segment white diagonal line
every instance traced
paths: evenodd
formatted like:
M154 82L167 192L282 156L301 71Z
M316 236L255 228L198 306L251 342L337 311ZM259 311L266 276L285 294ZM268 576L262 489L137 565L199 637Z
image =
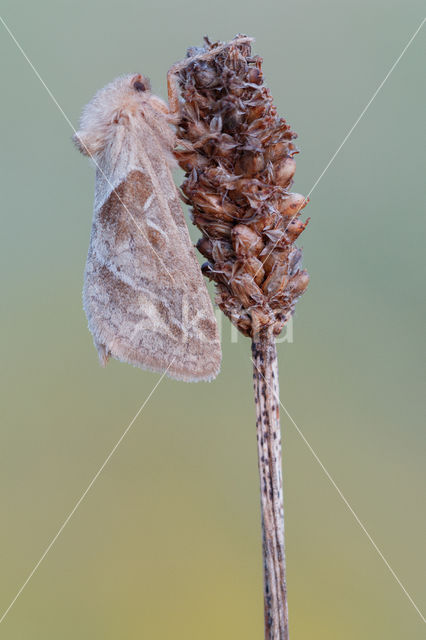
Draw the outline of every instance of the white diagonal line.
M172 365L177 356L175 355L153 388L150 393L101 466L61 526L26 579L9 605L0 618L0 624L1 624L51 549L62 532L69 522L113 455L159 385ZM76 130L71 121L31 61L2 17L0 15L0 21L3 25L41 83L54 103L57 107L75 134ZM128 214L142 234L145 235L135 219L114 188L113 190ZM112 185L85 145L83 144L88 154L91 158L96 166L111 186ZM174 279L153 247L148 243L154 253L163 265L170 277L174 282Z
M111 451L73 508L51 541L34 567L3 614L0 619L1 624L37 570L76 511L100 475L142 411L161 382L176 359L179 354L175 353L170 362L153 388ZM195 326L198 316L195 316L194 320L188 325L188 330Z
M425 624L426 620L422 613L393 569L368 531L329 472L324 465L286 408L281 401L279 397L270 386L257 366L252 358L250 358L252 362L268 387L275 397L277 401L285 412L300 436L322 469L329 480L338 493L344 503L349 510L364 533L376 551L387 567L390 572L405 594L408 599L419 615Z
M146 399L115 445L62 525L17 593L0 619L0 623L3 621L57 540L109 461L163 379L174 360L174 357L155 385ZM424 622L426 622L424 617L384 556L339 488L278 397L280 404L317 461L364 532L381 558L412 604ZM372 97L319 177L308 194L308 198L330 166L341 149L371 104L386 81L416 36L425 22L425 17L420 25ZM75 134L76 132L74 126L34 66L2 17L0 15L0 20L14 42ZM139 230L145 235L130 212L117 193L118 198ZM88 150L86 149L93 162L105 177L111 187L113 187ZM149 245L158 258L162 261L151 245ZM163 265L169 275L173 279L167 268Z
M55 104L70 127L76 135L77 132L71 121L39 73L10 29L2 17L0 15L0 21L23 56L30 66L54 103ZM174 283L174 278L164 263L162 259L156 251L134 217L113 186L109 179L96 161L94 157L90 152L86 145L80 140L81 145L84 147L86 152L105 179L129 216L137 228L144 237L148 244L148 245L162 265L165 270Z
M0 618L0 624L1 624L39 567L62 532L69 522L100 475L142 411L161 382L176 359L179 354L175 353L167 367L127 427L104 461L79 499L51 541L17 593L3 614ZM196 315L193 321L188 325L188 330L194 327L195 323L197 322L198 316Z
M51 549L73 516L94 484L125 437L144 408L163 379L174 360L174 358L161 376L119 439L112 449L99 469L92 479L87 487L55 535L26 579L9 605L0 618L0 624L1 624L29 582Z
M313 185L305 198L305 203L326 173L360 121L394 70L421 29L426 19L424 18L407 43L398 57L395 61L382 81L379 85L351 128L350 129L339 146L330 159L322 172ZM279 241L277 241L267 255L264 261L269 257L276 247ZM285 229L284 234L292 222L297 216L296 213L290 220ZM261 267L260 266L252 278L253 282L259 272Z
M340 145L332 156L324 169L308 193L306 199L310 196L331 165L342 148L376 97L410 46L421 29L426 20L426 16L422 21L405 46L402 51L389 70L385 77L379 85L357 119L348 132Z
M142 411L176 359L177 355L176 353L167 367L115 445L79 499L74 506L32 570L5 611L0 618L0 624L1 624L34 575L49 552L75 513L121 443ZM34 66L2 17L0 15L0 21L46 90L48 94L63 116L75 134L76 132L74 126L37 70ZM114 189L113 190L125 209L139 230L143 233L133 216ZM112 188L112 186L110 182L96 162L85 145L83 145L94 163L104 176ZM153 247L151 247L153 251L160 261L163 264L162 260L155 251ZM194 322L190 323L189 328L193 327L197 319L196 315ZM173 281L174 280L164 264L163 266Z
M389 570L391 574L399 585L425 624L426 620L420 610L395 572L370 534L334 480L298 426L281 401L280 402L281 406L292 423L308 448L341 498L372 545Z
M175 353L167 367L127 427L104 461L79 499L51 541L17 593L3 614L0 618L0 625L5 618L47 555L64 529L67 525L100 475L142 411L161 382L176 359L179 354ZM197 322L198 316L196 315L193 321L188 325L188 330L194 327L195 323Z

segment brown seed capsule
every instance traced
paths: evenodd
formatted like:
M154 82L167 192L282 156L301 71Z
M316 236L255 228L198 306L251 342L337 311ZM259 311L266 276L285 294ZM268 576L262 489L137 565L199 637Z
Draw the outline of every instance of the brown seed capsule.
M276 262L273 267L270 273L262 286L262 290L264 291L266 295L271 297L276 295L282 292L284 288L287 284L289 279L287 265L283 263Z
M272 144L266 149L265 156L265 161L270 161L274 163L278 161L279 159L284 158L287 154L287 144L284 142L280 142L278 143Z
M265 231L264 234L271 242L275 250L276 249L281 249L285 248L288 243L286 236L285 229L281 228L274 229Z
M290 287L294 293L300 296L306 289L309 283L309 275L306 270L304 270L299 272L291 278L290 283Z
M251 67L248 72L247 75L247 82L257 84L261 84L262 80L262 73L260 69L255 67Z
M235 166L235 171L239 174L249 176L254 176L258 173L262 172L266 165L265 159L263 154L259 153L247 152L240 157Z
M237 260L234 264L233 271L233 275L235 276L242 273L247 274L253 279L256 284L261 285L264 278L264 270L263 265L261 261L254 257L247 257L241 260Z
M263 266L266 274L269 274L276 263L281 263L286 264L288 257L288 250L282 250L277 248L273 242L267 244L262 252L259 257L262 261Z
M255 230L259 234L260 234L267 229L271 228L276 220L276 212L272 209L259 209L259 215L258 219L255 219L248 223L251 229Z
M202 213L211 214L221 220L232 221L234 217L234 212L235 210L230 203L224 202L222 197L218 194L210 193L206 193L203 191L197 190L192 196L192 202L204 211Z
M194 168L201 169L206 166L208 166L208 159L200 155L195 152L183 151L176 151L175 154L180 167L186 172L191 172Z
M211 239L204 236L200 238L199 239L196 244L196 247L200 253L210 261L211 259L212 261L212 256L213 244Z
M254 257L247 258L247 270L252 276L255 281L260 287L265 277L265 273L263 265L261 261Z
M192 141L198 141L201 137L206 135L209 131L209 127L206 124L199 120L189 121L186 126L186 134L188 139Z
M257 256L263 248L264 244L260 236L252 229L246 225L242 224L237 224L232 230L231 236L235 253L240 257L249 256Z
M306 204L306 200L304 196L300 194L295 193L291 193L282 198L279 198L276 204L277 208L283 216L290 218L296 215Z
M307 225L297 217L306 203L304 196L287 193L295 171L294 155L297 151L292 141L296 136L284 119L278 116L269 91L263 83L260 58L251 56L249 43L234 42L224 48L207 42L204 51L212 54L207 65L200 66L199 62L188 63L178 74L183 99L180 104L181 122L178 126L178 141L187 153L177 157L188 172L182 190L193 207L193 219L207 240L199 243L200 250L210 261L203 268L204 273L216 283L218 305L243 334L253 336L259 328L272 326L276 336L292 314L295 303L307 284L307 274L300 271L301 251L292 243ZM200 157L198 163L192 154ZM193 139L198 131L202 135Z
M219 136L217 136L217 140L214 149L213 154L218 157L227 158L231 158L237 144L232 138L229 134L224 133Z
M226 263L213 264L209 262L205 262L201 267L203 274L211 280L216 282L221 283L226 285L232 276L232 264L224 262Z
M193 219L194 223L209 237L216 238L230 238L231 232L231 227L223 221L217 220L212 221L207 219L200 213L193 213Z
M241 272L236 275L231 276L230 283L231 289L235 296L240 300L243 307L248 308L256 304L261 304L263 300L263 295L261 290L257 284L254 281L251 275L243 272Z
M265 114L267 107L262 101L260 103L250 108L247 113L246 118L246 122L249 123L256 121L256 127L260 125L259 118L262 118Z
M233 259L233 249L231 243L221 240L212 240L212 257L215 263L219 263L227 261Z
M294 159L290 156L286 156L285 158L277 162L274 167L274 176L276 184L280 185L284 187L288 184L293 177L295 172L296 167L296 163Z
M273 326L276 321L274 314L272 310L269 306L264 306L258 305L254 306L250 309L251 321L252 319L251 335L255 335L259 334L262 329L269 326Z
M218 80L214 68L205 61L200 61L197 65L196 69L194 73L194 77L196 82L197 88L209 88L217 85Z
M288 253L287 262L288 262L289 272L291 275L295 275L297 271L299 271L301 266L302 258L302 251L294 245L290 249Z
M285 235L287 242L291 243L295 241L299 235L303 232L309 222L309 218L304 222L301 220L296 218L290 222L286 228Z

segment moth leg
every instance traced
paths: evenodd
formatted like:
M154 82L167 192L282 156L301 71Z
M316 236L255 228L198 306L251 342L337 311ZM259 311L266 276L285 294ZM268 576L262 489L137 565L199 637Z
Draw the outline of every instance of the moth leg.
M170 115L177 117L179 116L180 106L180 95L178 79L178 73L183 67L183 63L177 63L169 69L167 76L167 85L168 93L169 109Z
M160 98L156 96L152 95L151 94L150 101L152 106L158 111L159 111L164 114L169 114L169 109L167 104Z
M107 364L111 354L110 351L107 350L106 345L96 343L96 346L98 353L100 364L104 368Z
M87 156L92 157L102 148L103 144L103 140L98 137L100 136L94 135L90 132L86 131L78 131L73 135L72 139L76 147L83 155Z

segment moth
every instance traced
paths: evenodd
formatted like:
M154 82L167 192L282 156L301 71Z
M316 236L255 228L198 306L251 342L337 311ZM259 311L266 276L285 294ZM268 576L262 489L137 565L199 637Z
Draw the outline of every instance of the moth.
M79 130L72 139L80 152L92 159L96 169L93 221L84 278L83 305L101 364L105 366L110 357L156 372L165 372L171 377L187 381L212 380L220 369L221 350L216 320L210 298L192 245L171 171L175 163L173 153L175 134L172 128L174 118L166 103L152 93L148 78L140 74L119 77L99 91L83 110Z

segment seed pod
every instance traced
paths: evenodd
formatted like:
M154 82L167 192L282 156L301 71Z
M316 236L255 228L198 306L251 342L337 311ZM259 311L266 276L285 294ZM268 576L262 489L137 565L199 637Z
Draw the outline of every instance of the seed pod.
M247 274L253 279L255 283L259 285L263 282L264 278L264 270L263 265L261 261L254 257L248 257L241 260L237 260L234 264L233 271L233 276L243 274Z
M246 122L250 123L257 120L256 127L261 125L259 122L259 118L262 118L265 114L267 106L261 102L252 107L248 110L246 118Z
M275 211L271 208L266 209L262 208L258 208L258 218L253 220L248 223L251 229L255 230L259 235L266 230L270 229L276 221L277 216Z
M199 190L197 190L192 196L192 202L202 211L209 216L211 214L221 220L232 221L234 210L230 203L223 202L223 198L219 194L209 193Z
M212 256L213 244L211 239L206 237L207 236L203 236L197 241L196 246L196 247L200 253L210 261L211 259L212 261Z
M265 281L262 286L262 289L267 296L271 297L276 295L282 292L284 288L287 284L289 279L287 267L287 264L278 262L276 262L272 268L270 273Z
M200 63L194 76L197 88L201 89L206 88L210 88L216 85L218 81L218 79L214 69L205 61Z
M207 237L218 238L230 238L231 231L231 227L223 221L219 220L208 220L203 214L199 213L193 213L193 221L203 232Z
M254 176L264 170L266 163L263 154L259 153L252 153L248 152L239 158L235 166L235 171L239 174L250 176Z
M193 141L198 141L201 137L206 135L209 131L209 127L203 122L199 120L195 120L187 122L186 131L186 136L188 140Z
M304 196L300 194L295 193L291 193L286 196L282 198L279 198L276 204L277 209L278 209L283 217L291 218L297 214L306 204L306 200Z
M281 228L274 229L265 231L264 234L271 242L275 249L283 249L287 245L287 241L285 229Z
M251 256L257 256L264 247L261 237L251 228L244 224L238 224L233 227L231 235L234 250L238 257Z
M308 223L299 219L300 212L306 204L304 196L287 192L294 176L296 148L292 141L296 136L284 119L278 116L269 91L263 82L261 58L252 56L249 43L232 43L225 47L207 41L202 54L212 52L207 61L189 59L179 72L178 80L181 89L180 120L177 127L178 141L183 149L177 152L178 161L187 173L181 189L193 208L193 220L204 236L196 245L209 262L203 265L203 273L216 283L218 306L244 335L253 336L259 329L272 326L275 336L292 315L296 301L308 284L308 274L300 269L302 252L292 244Z
M248 71L247 76L247 82L250 83L257 84L261 84L262 80L262 73L260 69L255 67L251 67Z
M267 149L265 153L265 159L274 163L283 158L287 155L287 142L278 142L280 143L271 144Z
M246 262L248 271L252 276L255 282L260 286L264 280L265 274L264 268L262 262L257 259L253 257L249 257Z
M295 218L287 225L285 233L286 241L290 243L294 242L300 234L301 234L308 224L310 219L308 218L304 223L302 220Z
M245 273L241 273L233 277L232 276L230 281L231 289L235 296L240 300L243 307L247 309L257 304L262 304L264 297L260 288L254 281L251 275Z
M306 270L304 270L299 272L291 278L290 285L291 290L297 295L300 296L306 289L309 283L309 275Z
M282 250L276 247L272 241L266 245L264 249L259 256L262 261L263 266L265 271L265 274L269 274L276 263L288 263L288 250Z
M228 261L232 261L233 251L232 246L230 243L223 240L213 240L212 243L212 257L215 263L219 263Z
M211 280L220 283L227 284L232 275L232 263L217 263L213 264L209 262L205 262L201 267L203 274Z
M182 151L177 151L175 154L180 167L185 171L188 172L192 171L195 168L200 168L200 169L208 164L208 160L199 155L194 152Z
M296 166L295 160L289 156L284 157L286 158L281 159L275 164L274 169L274 177L275 183L284 187L287 186L293 177L295 172Z

